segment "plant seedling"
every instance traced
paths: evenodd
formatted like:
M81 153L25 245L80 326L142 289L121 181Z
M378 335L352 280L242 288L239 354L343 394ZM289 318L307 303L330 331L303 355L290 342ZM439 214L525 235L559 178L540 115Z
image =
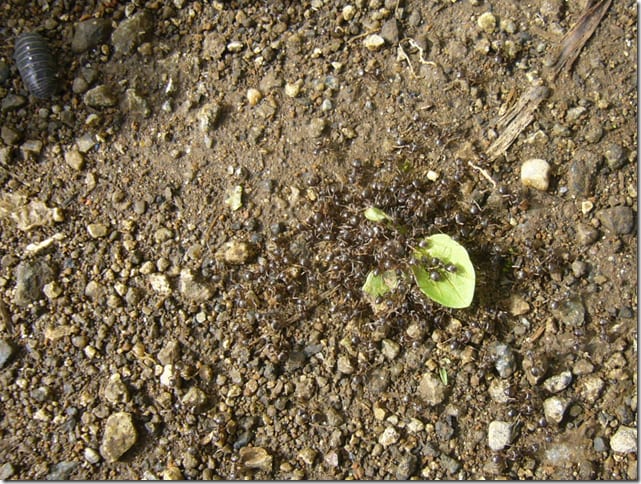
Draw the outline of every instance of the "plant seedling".
M464 308L469 306L473 299L475 287L475 271L466 249L446 234L435 234L420 241L418 247L413 250L412 259L410 263L410 269L419 288L426 296L445 307L456 308ZM362 289L370 301L375 307L380 305L378 301L382 296L395 289L398 283L395 275L391 270L378 275L371 270ZM368 220L390 224L394 219L379 208L371 207L365 210L365 216ZM396 227L401 231L403 227Z

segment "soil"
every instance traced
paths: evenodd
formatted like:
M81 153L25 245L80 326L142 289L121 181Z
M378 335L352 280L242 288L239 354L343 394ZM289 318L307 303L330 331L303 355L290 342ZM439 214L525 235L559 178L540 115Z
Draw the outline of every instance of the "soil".
M29 2L10 0L0 9L1 172L0 177L0 474L3 479L229 479L249 477L259 479L637 479L637 7L632 1L613 2L573 63L552 74L562 40L592 2L443 0L433 2L385 0L266 2L135 1ZM361 289L370 270L407 272L413 247L434 233L447 233L467 248L476 271L475 298L467 309L449 309L426 298L410 280L372 306ZM12 58L16 35L37 30L47 41L59 69L59 90L50 100L30 97ZM534 86L546 86L547 95L499 156L487 156L506 126L498 121ZM537 189L521 180L521 166L529 159L544 159L551 169ZM397 225L376 224L362 215L372 205L388 213ZM106 19L89 34L78 33L92 19Z

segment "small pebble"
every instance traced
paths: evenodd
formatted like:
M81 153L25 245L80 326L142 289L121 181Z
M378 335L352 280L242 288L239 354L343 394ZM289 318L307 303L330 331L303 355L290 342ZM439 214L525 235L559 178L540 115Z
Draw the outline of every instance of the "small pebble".
M240 462L244 467L254 469L259 469L267 472L272 470L272 457L263 447L244 447L239 450Z
M66 162L68 166L77 171L83 170L84 164L84 159L82 154L77 150L72 150L65 153L64 157Z
M83 97L83 100L86 105L93 108L98 108L111 107L117 105L117 98L112 93L111 89L106 85L100 85L87 91Z
M383 431L379 437L378 442L385 447L387 447L398 442L400 436L398 432L395 428L390 426Z
M549 178L550 166L547 161L540 159L531 159L524 162L521 167L521 181L524 186L529 186L541 191L547 191L549 184Z
M637 429L625 426L620 426L610 440L610 447L614 452L623 453L637 453Z
M106 225L101 223L92 223L87 226L87 231L92 238L101 238L106 236L108 230Z
M516 368L516 359L514 353L510 347L503 343L499 342L496 342L491 344L489 348L490 354L494 362L496 370L501 378L507 378L512 375Z
M254 246L246 242L233 240L225 243L219 253L222 253L222 257L225 262L231 264L238 264L238 265L247 263L255 254Z
M248 101L251 106L254 106L258 104L262 98L262 94L259 90L254 88L249 88L246 96Z
M611 232L618 235L623 235L631 233L633 231L635 223L635 213L630 207L624 206L617 206L605 209L604 209L597 212L597 216L605 228Z
M624 150L621 145L616 143L612 143L606 148L605 155L606 161L609 168L613 170L620 168L625 162L625 155Z
M0 339L0 368L2 368L12 355L14 351L13 346L5 339Z
M95 464L99 462L101 457L99 453L95 450L92 448L88 447L84 449L83 455L86 461L92 464Z
M130 413L124 412L118 412L110 415L106 422L104 433L100 449L100 453L107 462L115 462L128 450L133 446L137 439L137 433Z
M550 397L543 402L544 409L544 413L547 420L552 422L559 423L562 421L566 410L569 404L568 400L557 397Z
M366 48L371 51L375 51L380 49L385 43L385 41L383 37L377 34L371 34L364 39L363 43Z
M544 381L543 385L546 390L551 393L557 393L565 389L569 386L572 381L572 373L569 371L565 371L561 373L553 376Z
M604 381L599 377L595 375L588 375L582 382L580 393L581 397L585 400L587 404L593 404L600 395L604 386Z
M382 352L385 357L389 360L393 360L398 354L400 350L400 345L397 343L389 339L383 339L382 344Z
M477 24L481 30L488 34L490 34L494 32L496 28L497 21L495 16L490 12L486 12L481 14L477 20Z
M502 421L493 421L489 423L488 434L488 444L490 448L495 451L499 451L502 450L512 442L513 434L512 436L513 427L510 423Z
M425 373L422 378L419 384L418 391L419 395L425 400L427 404L433 406L442 403L445 398L446 388L440 378L434 376L430 373Z

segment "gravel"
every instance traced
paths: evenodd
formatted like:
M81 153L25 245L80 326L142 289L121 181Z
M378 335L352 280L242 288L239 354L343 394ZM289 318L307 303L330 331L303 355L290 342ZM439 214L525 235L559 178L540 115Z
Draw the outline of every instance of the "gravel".
M115 462L134 445L138 437L133 422L131 414L127 412L118 412L109 416L106 421L101 445L100 446L100 455L108 462Z

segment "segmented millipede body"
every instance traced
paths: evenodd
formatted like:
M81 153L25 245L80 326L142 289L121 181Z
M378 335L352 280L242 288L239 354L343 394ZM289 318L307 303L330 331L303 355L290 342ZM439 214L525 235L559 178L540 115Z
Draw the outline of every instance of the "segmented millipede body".
M56 72L55 63L45 39L40 35L36 33L24 33L16 38L14 53L14 57L20 74L24 84L29 91L34 97L42 99L49 98L55 93L57 86Z

